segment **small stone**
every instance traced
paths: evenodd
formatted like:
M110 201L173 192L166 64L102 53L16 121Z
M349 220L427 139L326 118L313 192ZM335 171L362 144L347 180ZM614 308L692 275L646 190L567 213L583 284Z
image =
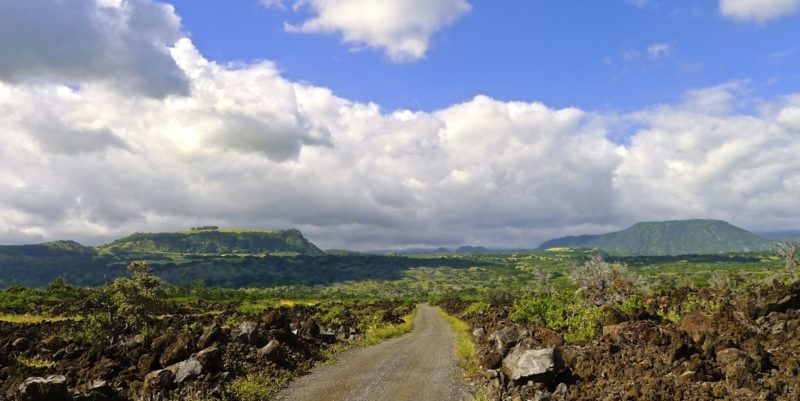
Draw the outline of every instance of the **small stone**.
M481 327L481 328L474 329L472 333L473 337L477 339L481 339L486 336L486 332L484 328Z

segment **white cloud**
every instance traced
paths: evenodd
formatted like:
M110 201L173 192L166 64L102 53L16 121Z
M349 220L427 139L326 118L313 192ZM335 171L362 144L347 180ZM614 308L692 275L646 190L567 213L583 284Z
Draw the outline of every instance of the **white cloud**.
M671 54L673 49L673 45L668 43L657 43L647 47L647 52L650 57L654 59L659 59L667 57Z
M358 48L363 47L383 50L393 61L409 61L423 58L429 48L432 36L442 28L451 24L472 8L466 0L394 0L390 1L374 0L296 0L294 8L298 9L306 7L313 13L313 17L299 24L286 24L286 30L292 32L310 33L341 34L344 41ZM283 5L281 0L261 0L266 6Z
M34 1L0 1L0 81L16 83L32 80L48 79L64 83L112 84L118 89L160 97L175 93L186 93L186 79L169 54L168 47L180 37L180 21L172 6L147 0L107 0L96 2L92 0L38 0Z
M719 6L721 14L729 18L741 21L760 23L764 23L768 21L792 14L800 10L800 0L720 0Z

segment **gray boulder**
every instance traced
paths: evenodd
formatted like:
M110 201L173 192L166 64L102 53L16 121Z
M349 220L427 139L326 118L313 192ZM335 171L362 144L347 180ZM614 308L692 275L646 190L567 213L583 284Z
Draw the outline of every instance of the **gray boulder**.
M247 321L241 323L238 329L232 332L235 341L246 344L251 345L257 345L258 341L257 327L256 323Z
M19 387L19 399L22 401L67 401L69 397L67 389L66 377L62 375L52 375L45 378L41 377L30 377L23 382Z
M492 334L491 339L495 342L498 352L504 355L515 345L527 336L528 334L527 330L522 329L516 325L511 325L513 326L506 327Z
M198 359L194 358L191 358L167 368L171 371L174 372L175 382L179 384L197 378L203 371L202 365Z
M553 347L541 349L530 349L523 347L517 347L510 352L503 360L503 371L509 376L511 380L517 380L525 378L537 382L547 382L553 377L556 367L556 359L555 350Z

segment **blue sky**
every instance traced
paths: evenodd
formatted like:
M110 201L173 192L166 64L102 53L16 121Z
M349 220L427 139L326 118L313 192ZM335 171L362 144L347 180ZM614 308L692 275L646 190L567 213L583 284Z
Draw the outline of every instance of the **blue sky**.
M40 0L0 2L0 166L0 243L32 243L65 238L96 245L133 232L173 231L204 225L265 229L298 228L322 248L374 249L471 245L528 249L556 236L610 232L643 221L701 218L721 219L751 230L769 231L800 228L800 7L800 0L494 0Z
M283 23L297 23L310 15L307 7L296 12L289 8L265 7L254 1L172 1L195 45L209 58L222 62L261 59L273 60L285 77L333 89L338 95L363 102L375 102L387 109L435 110L485 94L501 100L540 101L556 107L574 106L586 109L627 111L645 106L679 101L687 89L712 86L735 80L748 80L755 95L769 96L797 91L800 86L800 18L791 15L762 23L731 19L721 15L717 1L704 0L652 1L642 8L623 0L533 1L528 0L472 1L472 11L436 33L423 60L395 63L379 50L355 50L340 40L341 35L302 34L284 31ZM648 47L660 44L670 46L666 53L657 57L648 54Z

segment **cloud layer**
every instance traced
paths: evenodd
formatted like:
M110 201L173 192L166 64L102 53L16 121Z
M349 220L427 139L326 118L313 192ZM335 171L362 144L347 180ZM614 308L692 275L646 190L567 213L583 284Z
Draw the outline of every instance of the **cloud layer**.
M271 62L226 65L207 60L188 38L169 40L179 30L173 13L169 29L147 51L106 66L135 76L137 72L180 77L184 89L152 90L130 84L130 77L99 69L92 74L74 75L75 65L41 62L40 71L24 77L4 75L0 90L0 200L0 243L22 243L67 237L95 244L134 231L174 230L203 224L269 228L298 227L323 246L367 249L402 246L477 244L529 248L552 236L612 230L639 220L705 217L722 218L755 230L799 227L800 166L800 94L768 100L751 99L746 81L689 91L682 102L622 114L550 107L538 102L507 102L481 95L434 112L381 109L380 105L355 102L337 96L328 89L286 80ZM171 9L147 1L113 3L114 13L137 7L171 13ZM140 62L153 58L166 61L140 71ZM0 71L14 71L13 62L0 59ZM88 6L84 12L95 15L101 8Z
M409 61L423 58L429 48L432 36L440 29L451 24L472 8L466 0L401 0L385 1L363 0L295 0L294 9L308 8L314 16L299 24L285 24L286 30L291 32L308 33L340 34L344 42L352 45L356 50L363 47L382 50L393 61ZM283 5L283 0L261 0L265 5Z
M166 49L180 37L180 21L172 6L147 0L106 1L82 0L0 1L0 80L15 83L31 80L53 80L61 82L112 84L116 89L156 97L163 97L170 94L186 94L188 88L186 79Z

